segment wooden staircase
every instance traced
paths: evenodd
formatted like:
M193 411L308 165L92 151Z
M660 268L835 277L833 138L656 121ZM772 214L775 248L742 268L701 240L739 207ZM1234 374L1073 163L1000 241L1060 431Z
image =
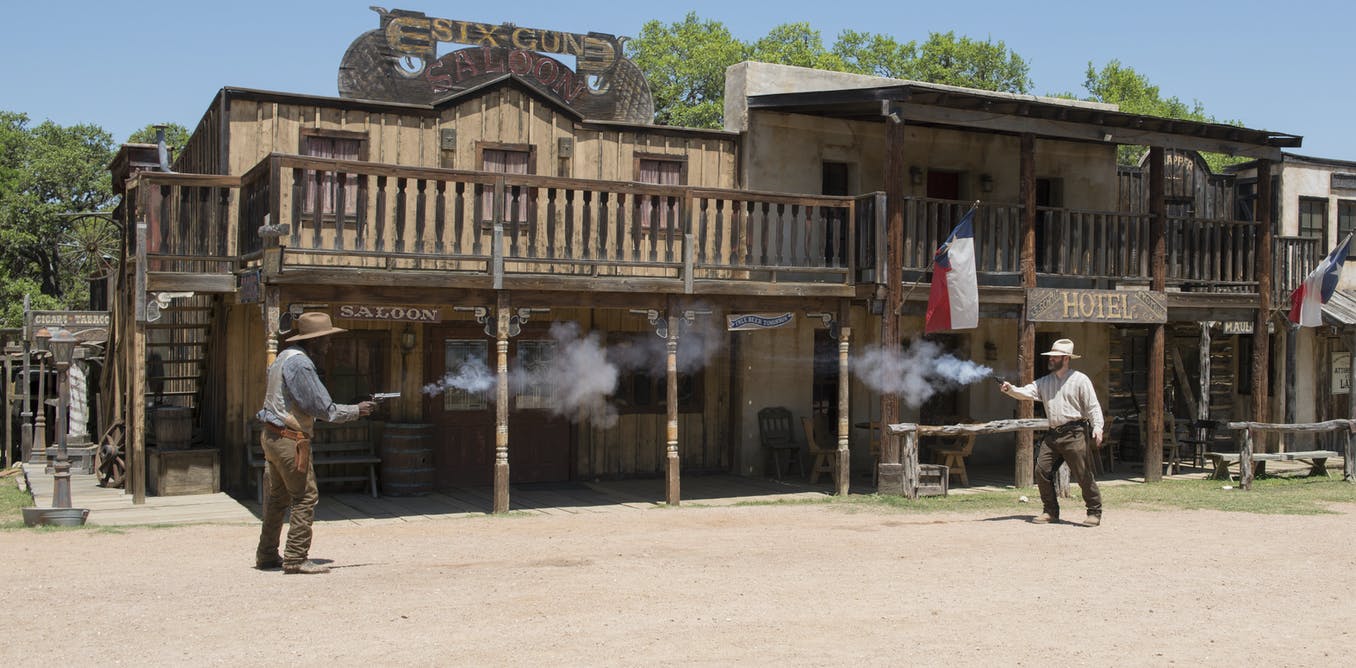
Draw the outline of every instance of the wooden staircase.
M153 407L168 406L188 407L194 409L194 420L197 425L202 405L216 309L214 295L197 295L175 299L171 305L160 310L160 319L146 324L146 399L149 419L153 420ZM148 443L154 439L154 429L147 430Z

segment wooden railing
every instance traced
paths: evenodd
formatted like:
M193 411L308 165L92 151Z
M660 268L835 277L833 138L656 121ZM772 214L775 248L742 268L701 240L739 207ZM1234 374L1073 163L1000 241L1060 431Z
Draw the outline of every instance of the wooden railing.
M1181 284L1185 287L1209 290L1256 289L1256 236L1257 224L1253 222L1201 219L1169 218L1167 222L1167 276L1169 284Z
M134 197L130 199L129 220L144 220L147 225L147 269L153 271L198 272L214 273L230 271L236 262L227 242L227 232L230 228L230 198L232 190L239 187L240 179L235 177L148 172L143 172L137 178Z
M1278 236L1273 238L1273 303L1279 305L1288 303L1290 295L1318 265L1322 258L1319 239L1287 236Z
M436 169L424 169L275 154L246 175L242 182L240 247L245 254L264 246L257 230L266 222L285 225L288 266L363 263L363 256L379 257L383 267L491 272L645 276L691 280L709 279L852 283L855 240L853 198L804 196Z

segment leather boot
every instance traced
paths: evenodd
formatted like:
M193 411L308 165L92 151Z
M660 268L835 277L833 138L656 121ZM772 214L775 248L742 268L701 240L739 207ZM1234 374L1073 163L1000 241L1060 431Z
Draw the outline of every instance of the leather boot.
M259 570L276 570L283 567L283 561L280 555L274 554L272 557L256 558L255 568Z
M1085 526L1092 527L1096 527L1100 525L1101 521L1101 514L1088 514L1085 519L1083 523Z
M296 564L288 564L283 566L284 574L323 574L331 572L329 567L309 560Z
M1043 513L1042 514L1033 519L1032 522L1040 524L1057 523L1059 519L1057 514Z

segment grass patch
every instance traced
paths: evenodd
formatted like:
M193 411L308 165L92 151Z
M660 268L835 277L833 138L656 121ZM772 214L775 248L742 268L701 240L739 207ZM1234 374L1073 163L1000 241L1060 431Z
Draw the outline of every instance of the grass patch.
M0 528L9 528L24 527L21 509L33 505L32 500L27 492L20 490L18 483L19 472L16 468L4 470L7 475L0 477Z
M1118 508L1133 508L1145 510L1209 510L1265 514L1309 515L1333 513L1333 504L1356 504L1356 486L1335 478L1303 477L1262 477L1255 480L1251 491L1240 490L1236 484L1217 480L1167 480L1150 484L1101 485L1104 506L1113 511ZM748 501L736 505L791 505L802 504L831 505L848 512L876 512L885 511L916 514L943 512L992 512L1036 515L1042 510L1037 488L1030 488L955 494L945 497L923 497L916 500L875 494L772 501ZM1083 505L1079 488L1074 484L1071 499L1061 499L1061 507L1081 512ZM1020 496L1027 496L1029 500L1026 504L1019 501Z

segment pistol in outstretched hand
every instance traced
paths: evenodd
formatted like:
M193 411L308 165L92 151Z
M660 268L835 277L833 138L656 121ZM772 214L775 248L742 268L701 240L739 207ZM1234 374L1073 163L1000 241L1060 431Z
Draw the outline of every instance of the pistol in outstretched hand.
M398 398L401 396L401 392L385 392L383 393L376 393L372 394L370 400L377 403L387 400Z

